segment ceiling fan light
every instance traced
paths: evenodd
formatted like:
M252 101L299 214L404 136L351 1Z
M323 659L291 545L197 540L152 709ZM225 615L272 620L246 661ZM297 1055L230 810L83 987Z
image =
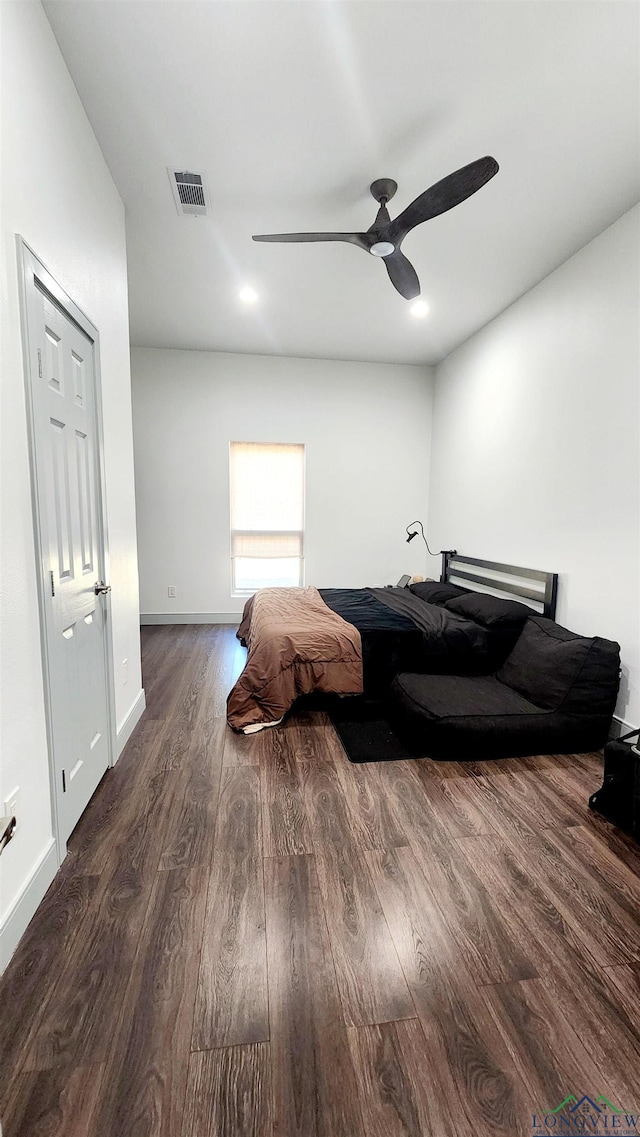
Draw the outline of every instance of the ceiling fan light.
M417 299L412 305L410 312L416 318L422 318L427 315L429 308L428 304L423 299Z
M384 257L391 255L395 251L395 247L391 242L385 241L379 241L372 245L369 251L373 256Z

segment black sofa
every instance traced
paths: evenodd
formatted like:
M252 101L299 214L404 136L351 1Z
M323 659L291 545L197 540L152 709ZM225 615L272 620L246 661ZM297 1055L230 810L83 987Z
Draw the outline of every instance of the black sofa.
M515 757L542 753L585 752L600 749L607 740L618 691L620 660L618 643L597 637L587 638L571 632L548 619L534 615L527 617L512 650L500 668L491 674L471 676L401 673L396 676L390 691L391 717L397 732L405 737L426 756L436 759L461 759Z

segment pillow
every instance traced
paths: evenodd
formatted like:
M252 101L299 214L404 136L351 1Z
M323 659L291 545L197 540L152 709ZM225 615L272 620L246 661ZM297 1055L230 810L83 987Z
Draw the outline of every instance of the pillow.
M547 709L554 709L560 706L572 687L584 665L594 640L577 636L548 621L532 619L527 622L513 650L496 676L499 681L522 694L539 707Z
M527 619L535 614L533 610L526 605L513 601L505 600L486 594L469 592L462 596L449 601L444 605L449 610L472 620L486 627L510 627L522 625Z
M445 582L429 581L424 581L409 585L410 591L419 598L428 603L444 606L446 602L454 598L464 596L467 590Z

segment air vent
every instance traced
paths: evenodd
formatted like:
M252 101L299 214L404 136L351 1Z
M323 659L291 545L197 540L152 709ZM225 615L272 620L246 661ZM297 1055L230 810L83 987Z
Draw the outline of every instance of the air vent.
M199 216L206 216L207 210L208 195L205 175L186 171L178 171L170 169L169 174L172 190L178 213L182 215Z

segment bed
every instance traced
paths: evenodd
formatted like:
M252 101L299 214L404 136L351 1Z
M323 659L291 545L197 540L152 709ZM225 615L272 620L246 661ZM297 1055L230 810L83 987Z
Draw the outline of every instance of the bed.
M250 733L278 724L299 696L315 693L380 697L399 671L484 674L499 666L513 646L525 618L532 611L554 618L557 589L557 575L449 553L443 554L441 579L401 588L327 589L303 588L262 589L247 601L237 635L248 650L246 665L227 699L227 720L234 730Z

